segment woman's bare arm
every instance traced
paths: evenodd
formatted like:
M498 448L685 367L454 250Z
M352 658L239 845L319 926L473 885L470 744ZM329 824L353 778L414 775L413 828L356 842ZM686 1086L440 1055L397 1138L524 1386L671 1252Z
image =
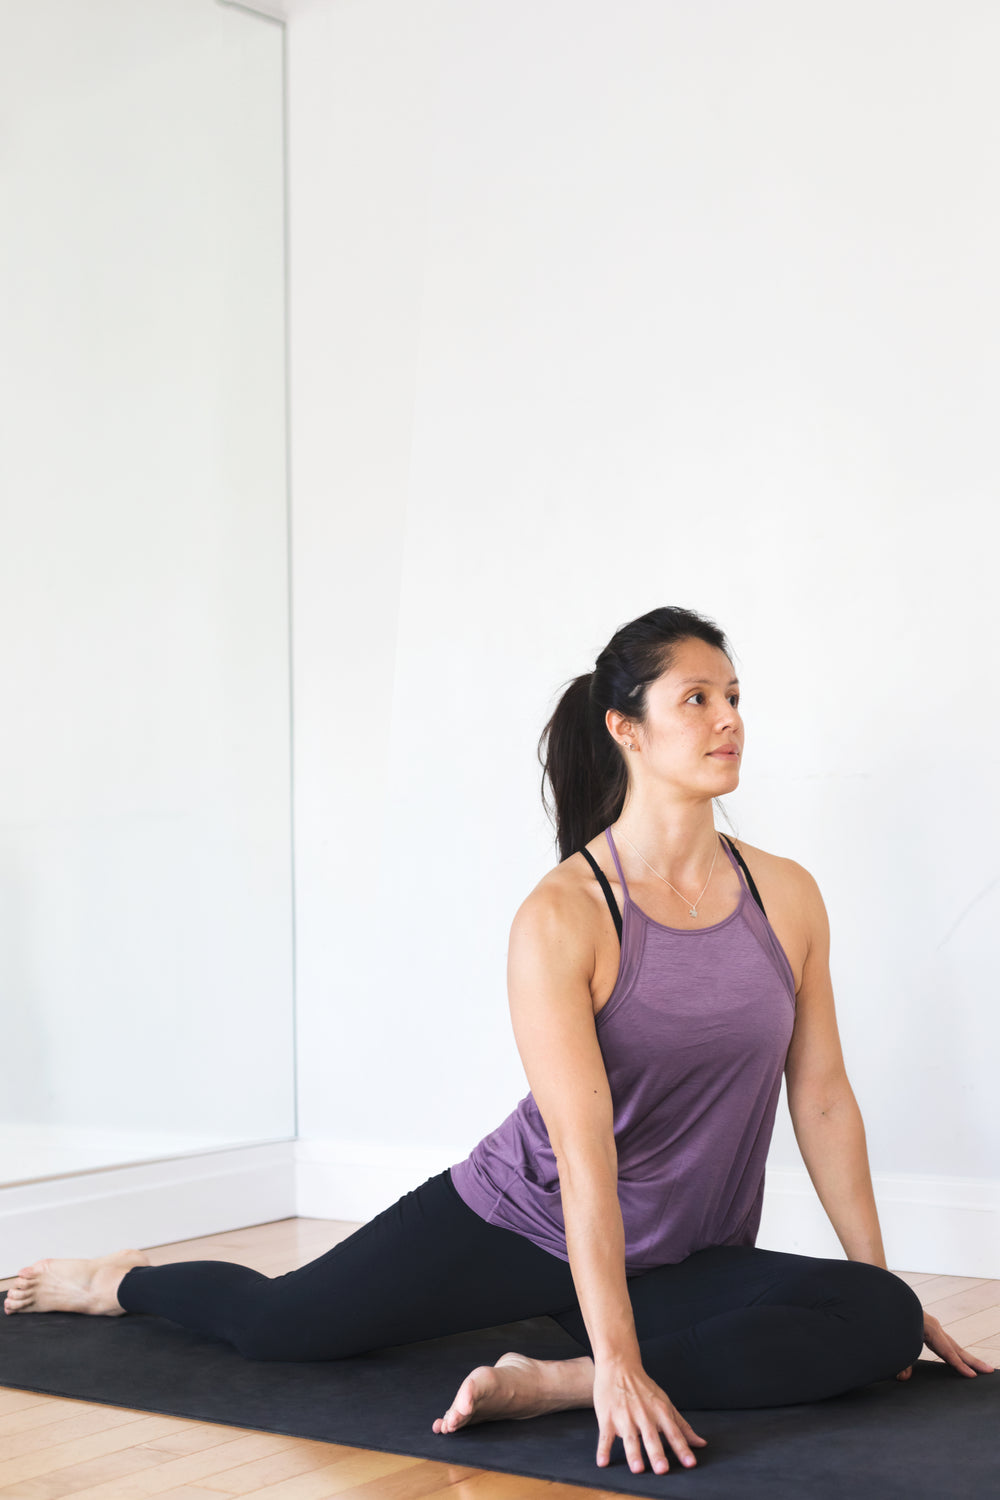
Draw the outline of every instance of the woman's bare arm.
M662 1431L685 1465L696 1463L690 1445L705 1443L643 1369L626 1279L624 1227L617 1192L618 1168L610 1087L598 1041L590 987L595 961L590 907L571 891L543 883L522 904L512 925L508 962L509 1001L516 1042L533 1095L547 1130L558 1168L569 1263L581 1311L594 1354L594 1405L600 1431L596 1463L606 1466L616 1434L621 1436L632 1471L644 1469L640 1438L655 1472L669 1469L660 1436Z
M551 887L538 887L520 908L512 926L508 957L509 1002L515 1038L532 1093L544 1121L557 1162L570 1266L582 1313L595 1357L641 1362L626 1280L624 1229L617 1193L617 1155L613 1132L613 1108L606 1070L597 1037L590 986L594 963L593 943L579 920L573 921L573 896Z

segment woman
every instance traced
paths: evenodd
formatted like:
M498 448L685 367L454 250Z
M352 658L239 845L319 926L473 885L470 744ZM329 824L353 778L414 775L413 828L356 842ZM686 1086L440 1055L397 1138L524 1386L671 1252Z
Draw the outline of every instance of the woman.
M691 611L661 607L620 628L588 674L570 684L543 733L562 861L541 880L514 916L509 949L510 1013L531 1093L465 1160L425 1182L316 1261L277 1279L222 1261L153 1266L140 1251L85 1261L42 1261L23 1271L7 1297L5 1311L146 1312L230 1341L245 1357L276 1360L326 1359L548 1313L579 1342L580 1357L542 1363L512 1352L470 1373L433 1430L446 1435L471 1422L592 1405L599 1425L597 1465L606 1466L617 1434L633 1471L669 1469L661 1434L685 1466L705 1442L678 1409L764 1406L815 1401L894 1374L906 1379L925 1342L965 1376L993 1367L961 1349L885 1264L860 1115L843 1065L829 974L827 917L816 884L800 865L717 835L712 800L737 786L744 739L737 682L726 639L713 623ZM822 1259L756 1249L765 1165L783 1069L795 1137L848 1259Z

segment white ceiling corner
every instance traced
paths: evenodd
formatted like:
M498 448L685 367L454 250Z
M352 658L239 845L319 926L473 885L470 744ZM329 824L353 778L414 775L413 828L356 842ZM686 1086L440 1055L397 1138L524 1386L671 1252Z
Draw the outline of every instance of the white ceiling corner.
M283 21L288 20L288 10L289 0L219 0L219 3L230 5L257 13L276 20Z

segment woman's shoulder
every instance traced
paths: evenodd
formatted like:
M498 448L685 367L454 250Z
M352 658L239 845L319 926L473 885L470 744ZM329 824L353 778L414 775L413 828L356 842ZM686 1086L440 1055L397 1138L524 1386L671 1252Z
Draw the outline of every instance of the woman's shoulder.
M508 953L509 974L521 969L536 974L574 976L589 985L595 971L596 955L592 898L573 866L587 867L584 859L571 857L545 873L522 901L514 915L510 930Z
M581 853L576 852L546 871L521 903L514 917L515 925L540 927L558 936L560 932L590 933L595 891L603 904L604 899L590 866Z
M766 910L770 910L768 895L772 896L772 904L779 902L813 902L820 898L818 885L810 872L796 860L764 850L730 834L724 835L743 859L759 889Z

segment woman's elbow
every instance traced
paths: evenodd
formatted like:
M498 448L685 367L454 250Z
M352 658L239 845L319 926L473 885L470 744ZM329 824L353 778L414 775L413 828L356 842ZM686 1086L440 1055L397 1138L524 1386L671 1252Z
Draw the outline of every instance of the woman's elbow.
M609 1181L616 1186L618 1165L616 1148L613 1138L608 1143L576 1141L562 1144L554 1149L561 1187L580 1188L603 1186Z

